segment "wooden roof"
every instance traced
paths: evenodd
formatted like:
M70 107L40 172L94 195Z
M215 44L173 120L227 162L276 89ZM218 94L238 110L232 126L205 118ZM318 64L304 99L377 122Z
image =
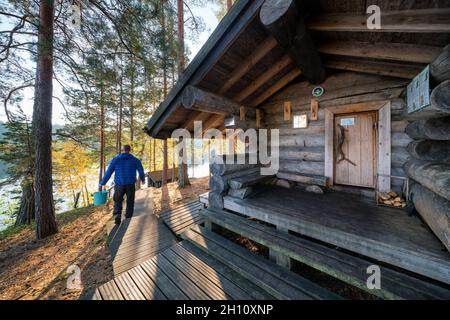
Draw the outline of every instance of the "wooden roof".
M448 0L379 0L372 3L381 7L382 17L382 30L369 30L366 26L366 1L360 0L337 1L333 0L310 1L311 13L306 17L306 26L320 55L328 74L341 70L360 72L411 79L438 55L444 46L450 43L450 4ZM181 76L175 86L149 121L146 130L152 137L167 138L174 129L183 128L193 129L193 120L203 120L203 130L211 127L222 128L224 115L213 114L185 109L180 103L181 95L187 86L195 86L205 91L211 92L250 107L256 107L262 103L291 82L304 80L301 72L284 49L267 32L260 21L259 12L264 0L239 0L221 22L200 51Z

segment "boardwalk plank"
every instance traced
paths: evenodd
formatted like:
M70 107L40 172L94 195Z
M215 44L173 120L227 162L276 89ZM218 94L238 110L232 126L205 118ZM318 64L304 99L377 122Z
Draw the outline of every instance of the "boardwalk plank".
M161 291L148 275L144 272L140 266L138 266L128 271L128 273L139 289L147 300L166 300L167 298Z
M252 298L258 300L271 300L275 299L273 295L271 295L265 290L222 263L209 255L205 253L191 243L187 241L182 241L179 245L174 247L175 251L180 248L194 255L194 256L212 267L214 271L216 271L223 275L229 279L243 290Z
M163 256L169 261L189 279L195 279L195 284L212 299L217 300L227 300L231 298L229 295L224 292L224 289L217 285L213 282L207 277L189 264L180 256L175 253L169 249L160 254Z
M246 300L250 298L249 294L247 293L227 278L212 268L212 267L178 245L171 248L170 250L182 258L193 268L197 270L206 277L217 286L223 289L225 293L233 299L238 300Z
M182 292L169 278L161 269L161 268L156 265L153 260L148 260L140 266L143 270L152 280L164 294L168 299L173 300L186 300L188 299L187 295Z
M186 276L177 270L174 265L170 263L171 262L161 255L158 255L155 260L155 262L158 266L159 269L163 270L166 275L191 299L196 300L210 300L211 298L203 291L190 279Z

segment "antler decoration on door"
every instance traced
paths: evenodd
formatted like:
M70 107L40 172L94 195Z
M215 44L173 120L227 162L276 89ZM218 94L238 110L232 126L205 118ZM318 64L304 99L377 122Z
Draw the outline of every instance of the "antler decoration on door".
M342 149L343 145L345 141L345 131L347 131L341 124L337 124L338 128L337 136L338 144L337 148L338 154L340 157L337 162L338 163L343 162L341 161L346 161L353 165L353 166L357 166L356 164L346 157Z

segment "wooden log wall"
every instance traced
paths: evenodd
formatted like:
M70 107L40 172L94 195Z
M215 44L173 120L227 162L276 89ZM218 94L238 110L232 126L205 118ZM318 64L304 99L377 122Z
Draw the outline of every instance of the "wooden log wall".
M223 197L228 194L235 197L244 198L259 190L251 188L256 185L268 182L273 177L267 176L261 176L260 171L261 169L260 164L249 164L250 155L246 154L245 159L246 164L237 164L237 159L243 155L234 155L234 164L226 162L228 156L225 155L217 157L222 157L221 161L217 161L217 160L210 164L210 171L211 175L209 182L210 183L209 202L210 207L219 209L223 209Z
M402 95L409 81L401 79L347 72L329 76L322 86L325 90L324 95L318 99L319 105L318 120L309 122L308 129L293 129L293 116L306 113L310 119L312 91L314 86L305 81L291 85L273 97L262 107L265 114L264 119L268 129L280 129L280 171L286 171L306 176L324 177L325 163L325 108L342 105L373 101L387 100L391 101L391 138L392 142L391 159L391 171L393 176L405 177L403 165L409 157L406 148L412 140L405 132L408 122L404 116L406 108L405 100ZM284 102L291 102L291 120L284 120ZM404 180L391 179L392 189L398 191L402 188Z
M419 119L410 123L406 128L406 132L414 141L409 144L408 151L411 157L404 165L405 172L411 180L410 198L421 216L450 253L450 73L448 69L450 62L450 46L447 46L439 57L431 65L432 89L431 98L432 110L428 112L421 112ZM437 114L442 116L436 118Z

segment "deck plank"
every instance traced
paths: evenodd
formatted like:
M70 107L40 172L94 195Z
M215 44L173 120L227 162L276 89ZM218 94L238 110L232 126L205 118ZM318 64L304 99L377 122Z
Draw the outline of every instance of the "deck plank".
M260 300L274 300L275 297L259 286L224 264L220 261L214 258L210 255L199 249L198 247L187 241L183 241L177 246L173 248L177 249L179 247L193 254L197 258L211 266L215 271L223 275L229 279L240 288L246 292L251 299Z
M156 285L147 274L139 266L132 269L127 272L135 283L144 296L145 296L146 300L167 300L167 298Z
M187 300L188 296L175 285L175 283L171 281L167 275L161 270L161 267L158 267L153 260L149 260L144 263L141 266L144 271L152 280L164 294L169 300Z
M160 254L155 262L161 270L163 270L166 275L191 299L194 300L211 300L211 297L208 295L197 286L194 279L190 279L185 275L177 270L175 266L168 260Z
M183 248L181 244L171 248L172 251L184 259L188 263L193 267L206 276L211 281L217 286L222 287L225 292L232 298L236 300L248 300L254 298L249 293L245 291L232 281L233 280L238 283L243 281L245 279L236 279L236 277L231 276L231 269L227 271L228 277L224 275L204 261L189 251Z
M450 290L394 270L381 264L380 269L383 276L383 284L381 289L368 289L366 284L367 278L367 268L376 262L365 260L351 255L310 241L275 229L254 221L223 211L206 209L202 213L214 223L263 245L280 252L284 255L306 264L350 284L358 287L382 298L393 299L450 299Z
M199 224L203 223L203 217L199 213L203 206L204 205L197 200L195 200L170 209L163 211L159 216L164 222L166 226L170 228L175 234L180 235L184 230L192 225Z
M210 280L206 275L200 272L181 257L174 252L169 249L160 254L164 257L169 261L180 271L189 279L195 279L195 283L197 287L198 287L212 299L215 300L229 300L231 297L219 286L215 283Z
M154 215L149 210L152 209L148 207L151 203L144 197L148 194L146 190L139 190L141 204L137 211L138 215L134 216L130 219L125 219L120 226L111 231L110 239L108 244L112 257L114 274L118 275L144 262L177 242L175 235Z
M323 195L311 194L296 188L288 190L272 186L271 190L250 197L244 200L228 197L224 198L225 208L232 211L258 219L307 236L407 270L445 283L450 284L450 254L442 250L443 246L417 217L410 217L400 210L376 206L373 202L353 195L336 192L330 192Z
M309 299L339 299L338 296L299 276L291 272L285 270L262 257L256 255L216 234L212 233L201 227L193 227L183 234L183 238L192 242L199 246L200 249L206 250L217 259L239 272L244 276L263 288L279 299L298 299L302 300Z

